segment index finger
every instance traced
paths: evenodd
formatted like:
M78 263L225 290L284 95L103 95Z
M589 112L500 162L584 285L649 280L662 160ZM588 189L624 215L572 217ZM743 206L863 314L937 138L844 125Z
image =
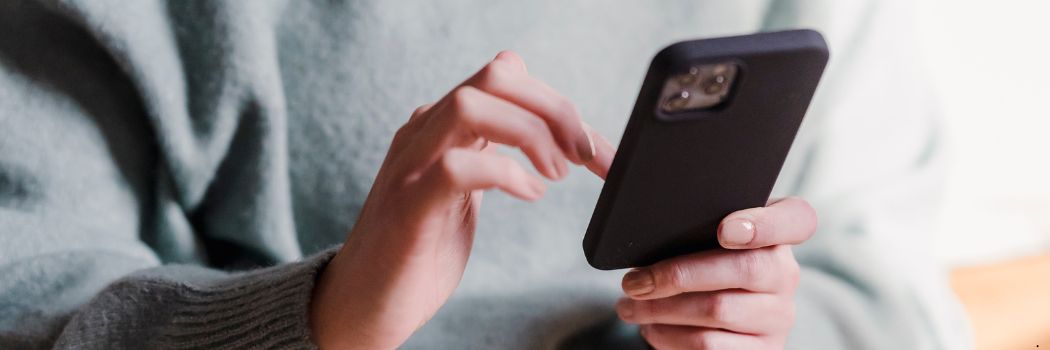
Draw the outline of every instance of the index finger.
M797 197L789 197L773 201L765 207L745 209L729 214L721 223L718 230L718 239L721 245L728 249L751 249L784 244L800 244L811 238L817 228L817 214L807 201Z
M528 75L524 63L518 55L510 51L503 51L498 54L495 59L463 83L513 103L541 117L548 125L555 140L557 140L566 158L578 164L586 164L594 159L597 147L590 134L586 132L578 111L572 102L544 83Z
M593 173L604 179L607 177L608 172L617 150L607 139L585 123L583 125L584 129L590 136L595 147L593 159L585 163L586 167Z

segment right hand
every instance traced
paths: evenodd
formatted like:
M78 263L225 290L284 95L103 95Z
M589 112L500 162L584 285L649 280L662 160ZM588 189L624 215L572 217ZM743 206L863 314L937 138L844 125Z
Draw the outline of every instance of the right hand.
M616 149L582 122L574 105L547 85L529 76L520 57L511 52L501 52L495 59L436 103L420 107L396 134L359 217L345 244L320 275L312 298L310 320L315 341L323 348L356 349L395 349L437 312L459 284L471 249L477 213L484 189L496 188L523 200L537 200L546 191L544 182L510 157L497 154L493 142L520 148L540 173L555 181L568 173L566 161L580 164L604 178Z

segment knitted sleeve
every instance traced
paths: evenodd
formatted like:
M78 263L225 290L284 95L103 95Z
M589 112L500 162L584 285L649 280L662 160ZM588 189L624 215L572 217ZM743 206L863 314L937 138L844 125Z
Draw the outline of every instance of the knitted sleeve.
M158 2L91 2L79 9L76 2L60 3L0 2L0 349L72 348L86 349L211 348L311 348L308 312L315 276L333 254L332 249L302 260L293 226L247 210L218 211L193 198L207 194L219 200L232 198L227 194L172 190L174 181L194 181L206 190L211 178L190 178L190 166L224 164L187 151L201 144L200 135L178 134L178 130L218 130L229 135L238 130L241 140L251 135L234 124L216 127L180 123L189 119L187 111L178 119L145 104L186 107L186 100L165 91L183 91L186 83L176 71L178 56L163 54L176 46L165 26L167 10ZM143 53L156 53L143 61L152 64L150 81L169 90L150 93L128 63L128 57ZM219 186L252 195L283 192L278 188L267 193L248 180L232 177L236 180ZM83 18L113 16L112 6L124 9L124 21L141 26L121 27L101 19L88 30ZM239 268L273 266L233 273L199 266L231 266L241 261ZM218 226L200 213L224 217L230 226ZM239 202L280 203L269 199L247 196ZM151 116L172 124L166 132L150 121ZM173 152L187 167L171 171ZM257 225L242 225L238 219L253 214ZM125 42L103 35L123 30ZM233 150L240 158L252 160L247 151ZM257 137L264 151L271 139ZM247 162L245 166L264 167L270 163ZM260 154L259 159L272 159L271 154Z

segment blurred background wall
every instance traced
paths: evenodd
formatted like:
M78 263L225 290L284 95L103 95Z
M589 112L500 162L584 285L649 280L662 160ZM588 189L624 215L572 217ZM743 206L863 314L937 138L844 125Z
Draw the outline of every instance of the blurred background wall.
M1050 1L1032 0L919 0L918 32L927 69L937 88L951 155L943 210L939 219L936 252L941 261L953 269L953 284L972 316L979 347L983 349L1019 349L1050 348Z

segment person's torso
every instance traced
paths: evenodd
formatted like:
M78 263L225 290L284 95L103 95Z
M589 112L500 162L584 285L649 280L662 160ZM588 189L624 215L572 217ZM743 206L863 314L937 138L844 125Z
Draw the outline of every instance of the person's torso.
M164 4L174 44L172 49L136 37L137 31L167 33L161 25L121 18L97 30L112 33L125 62L151 116L161 155L160 181L172 181L156 190L156 230L148 230L157 242L185 241L187 236L206 236L201 245L157 246L164 262L192 262L198 248L213 262L227 252L250 251L257 264L291 260L344 241L363 204L394 132L417 106L436 100L502 50L514 50L523 56L531 74L575 101L587 123L616 143L628 116L651 58L660 48L679 40L754 32L764 27L769 3L765 0L725 2L712 1L618 2L598 1L390 1L364 0L343 2L231 3L204 2ZM548 348L577 329L612 315L611 305L619 293L619 272L600 272L586 265L580 242L603 183L584 169L575 167L567 178L551 185L544 199L529 204L494 191L486 195L479 219L475 244L464 278L450 301L406 343L405 348Z
M394 131L417 106L437 99L505 48L521 53L532 75L546 82L578 104L585 120L614 141L620 136L650 60L657 50L673 41L758 30L762 22L764 2L596 2L538 1L500 2L484 1L402 2L362 1L335 8L287 7L285 15L309 30L289 28L281 33L282 53L296 63L283 75L289 110L289 154L296 223L300 235L322 235L338 239L352 225L355 212L360 208ZM552 185L544 199L529 204L495 192L486 196L479 221L474 251L459 289L433 320L414 335L404 348L547 348L580 327L611 315L611 304L619 294L619 272L600 272L588 266L582 254L581 240L602 183L583 168L575 168L567 179Z

